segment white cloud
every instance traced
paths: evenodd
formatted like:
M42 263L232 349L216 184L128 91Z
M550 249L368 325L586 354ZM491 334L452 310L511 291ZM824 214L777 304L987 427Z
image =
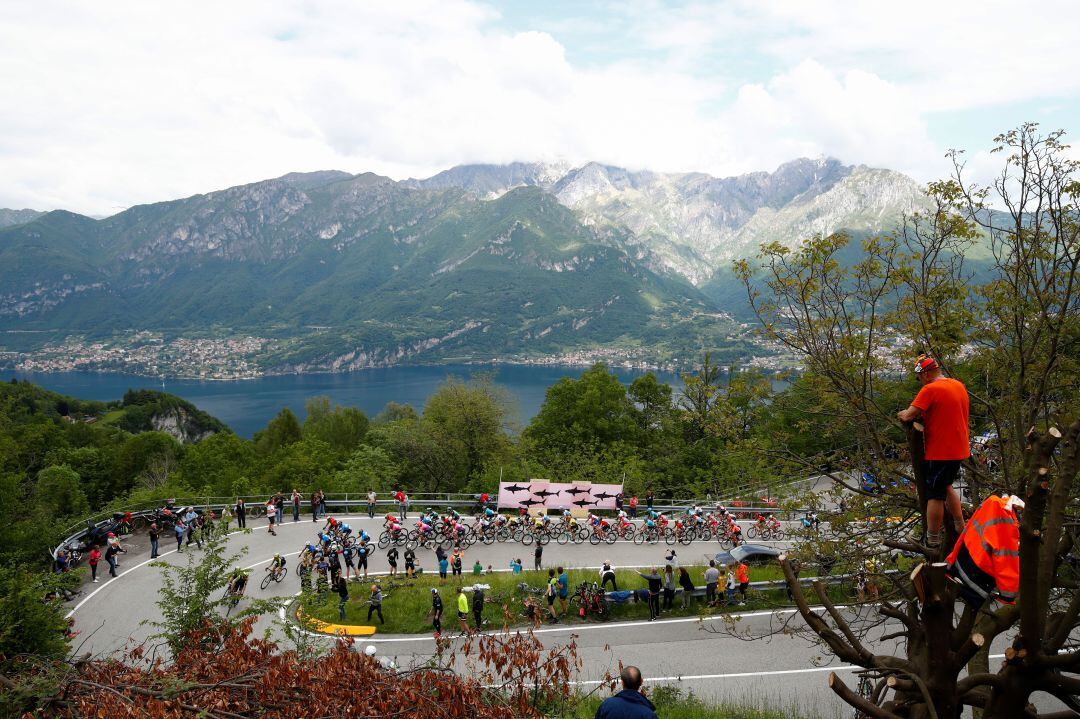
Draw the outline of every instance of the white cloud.
M402 0L394 3L195 2L44 2L0 5L0 81L5 97L0 120L0 205L108 213L132 204L176 197L301 170L375 171L397 177L426 175L460 162L497 162L555 156L664 170L698 170L721 174L771 167L797 156L822 154L910 171L923 180L940 173L942 150L928 140L925 116L992 96L994 78L1027 79L1032 92L1074 87L1080 74L1058 78L1076 62L1054 37L1041 44L1020 37L1015 54L1001 50L1013 28L972 21L946 2L930 15L908 5L892 11L865 10L880 4L729 3L670 10L658 5L634 5L642 49L662 54L585 67L572 65L562 44L545 32L508 32L492 7L462 0ZM759 82L744 81L740 63L758 58L774 65ZM999 45L985 48L974 27ZM1046 63L1056 53L1064 70Z

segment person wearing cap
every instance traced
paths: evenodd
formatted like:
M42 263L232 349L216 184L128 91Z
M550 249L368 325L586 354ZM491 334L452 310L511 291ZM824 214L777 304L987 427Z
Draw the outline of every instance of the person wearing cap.
M958 380L944 376L936 360L925 353L916 360L915 371L922 387L907 409L898 412L897 417L903 423L921 420L924 427L924 451L927 504L927 545L935 549L941 545L945 510L950 514L958 533L963 532L964 522L959 496L952 485L959 473L961 463L970 457L969 426L969 398L965 386Z

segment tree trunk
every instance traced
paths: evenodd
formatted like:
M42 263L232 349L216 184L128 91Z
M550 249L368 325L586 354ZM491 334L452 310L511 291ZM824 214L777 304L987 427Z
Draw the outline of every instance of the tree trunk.
M967 666L968 675L985 674L989 674L989 657L990 643L986 642L972 658L969 662ZM984 719L984 710L979 707L972 707L973 719Z

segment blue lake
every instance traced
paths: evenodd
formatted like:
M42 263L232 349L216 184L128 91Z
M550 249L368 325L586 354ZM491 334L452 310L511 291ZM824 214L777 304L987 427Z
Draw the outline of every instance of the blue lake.
M163 387L160 379L122 374L83 372L53 373L20 373L0 370L0 380L9 381L13 376L33 382L53 391L84 399L101 400L119 400L126 390L133 388L159 389L180 396L229 425L238 434L248 437L261 428L284 407L290 407L303 421L305 401L312 397L326 395L336 404L358 407L372 417L390 401L411 405L419 411L436 388L450 376L465 378L477 372L495 372L495 383L505 387L516 401L516 419L524 425L538 412L548 387L564 376L579 377L586 367L506 365L488 367L447 365L434 367L399 367L363 370L350 373L278 376L236 381L211 381L166 379ZM613 370L626 384L646 372L642 370ZM679 389L682 381L674 374L656 373L659 380Z

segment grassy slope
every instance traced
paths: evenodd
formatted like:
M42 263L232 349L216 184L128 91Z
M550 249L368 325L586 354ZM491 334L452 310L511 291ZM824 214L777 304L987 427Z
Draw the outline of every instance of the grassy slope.
M405 586L392 587L388 578L380 578L386 597L382 606L386 624L378 626L380 632L390 634L431 632L431 625L428 616L431 601L430 587L438 587L444 603L444 628L457 629L456 604L459 587L481 583L490 585L492 589L486 591L485 621L492 627L523 624L522 609L523 592L516 587L523 580L535 587L542 588L547 578L547 571L525 571L522 575L500 572L477 577L467 568L462 582L450 576L445 583L440 583L437 574L425 574L409 582L397 581ZM370 583L350 583L350 600L346 608L346 624L367 624L367 600L370 595ZM338 597L333 593L321 604L315 596L305 601L305 611L313 617L330 622L338 622ZM764 609L783 605L787 597L782 590L750 593L746 606L737 607L741 610ZM649 617L645 603L612 604L611 619L616 620L643 619ZM616 570L619 589L643 589L647 584L634 570ZM676 596L674 608L663 613L668 617L693 616L712 611L704 608L700 600L695 600L687 611L679 608L680 600ZM779 566L751 567L751 581L757 581L780 578ZM581 581L594 581L598 579L596 570L572 570L568 571L571 593ZM696 586L703 586L704 566L687 567ZM582 620L573 614L564 621L577 624L595 619ZM470 626L472 625L471 592L465 592L470 601ZM561 611L561 606L556 601L556 608Z

